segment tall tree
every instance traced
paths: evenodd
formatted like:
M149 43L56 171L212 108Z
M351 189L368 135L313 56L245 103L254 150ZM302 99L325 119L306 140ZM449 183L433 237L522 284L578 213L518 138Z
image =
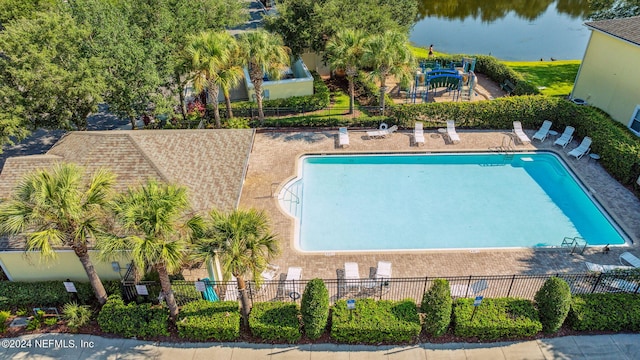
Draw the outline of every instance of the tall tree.
M39 251L45 259L56 258L55 248L65 246L70 247L79 259L87 275L99 303L104 304L107 298L106 292L94 268L89 256L89 240L100 240L106 236L105 223L107 217L105 209L115 177L111 172L102 169L95 172L86 183L83 178L83 169L77 165L60 163L49 170L40 170L27 175L18 185L10 199L0 204L0 233L12 235L26 235L26 251Z
M243 60L247 66L251 82L254 86L255 95L258 108L259 119L261 123L264 121L264 114L262 104L263 99L262 92L262 86L265 73L272 79L278 79L281 75L281 71L291 64L289 56L289 49L283 45L280 37L263 30L258 30L240 34L240 40L243 56Z
M97 109L105 89L104 65L101 59L90 52L91 40L89 28L77 24L69 15L55 12L39 13L32 18L20 18L6 23L4 31L0 32L0 48L2 52L0 59L0 112L3 118L19 118L32 129L39 127L86 130L88 116Z
M211 210L206 226L206 231L201 239L196 242L193 248L193 257L198 260L212 260L216 255L220 257L226 281L232 275L236 278L241 301L244 325L247 325L250 308L250 304L246 290L246 276L251 275L258 284L262 280L260 275L266 268L269 262L279 254L278 240L271 231L268 218L264 212L253 209L248 210L236 210L226 213Z
M116 221L121 227L123 232L122 236L113 236L98 243L98 248L103 259L110 259L122 251L130 251L136 271L142 274L148 267L152 267L158 272L163 296L170 311L170 315L174 320L178 314L178 308L168 275L180 270L192 235L197 228L198 218L186 216L189 205L186 188L169 184L163 184L153 180L149 181L138 188L131 188L125 193L115 199L112 206Z
M363 55L365 54L366 42L367 38L360 30L344 29L335 34L333 38L328 41L326 48L326 55L329 63L332 69L337 69L345 71L347 77L348 83L350 101L349 104L349 112L351 115L354 111L355 94L354 87L354 79L363 64Z
M239 64L238 59L238 47L234 37L225 32L203 32L198 35L190 37L189 42L185 50L186 55L190 60L190 65L193 75L193 84L197 92L207 91L213 106L215 123L217 128L221 127L218 98L221 87L222 88L228 103L228 108L230 108L230 99L228 101L229 89L238 82L242 74L242 69Z
M374 70L369 74L380 81L380 104L383 114L385 108L386 80L392 74L398 81L409 80L415 68L415 61L409 47L408 37L403 33L396 31L388 31L381 35L375 35L368 38L366 42L363 58L363 62L369 67Z

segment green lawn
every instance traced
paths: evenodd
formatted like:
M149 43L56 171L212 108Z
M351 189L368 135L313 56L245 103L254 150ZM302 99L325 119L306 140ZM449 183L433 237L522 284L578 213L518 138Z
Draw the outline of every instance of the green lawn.
M503 61L503 63L522 75L525 79L541 90L542 94L556 96L562 96L569 95L572 89L580 64L580 60L568 60L566 61L551 61L513 62Z

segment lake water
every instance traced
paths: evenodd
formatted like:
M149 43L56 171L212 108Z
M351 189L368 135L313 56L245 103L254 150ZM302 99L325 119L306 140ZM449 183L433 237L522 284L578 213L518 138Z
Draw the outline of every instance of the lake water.
M461 0L457 2L449 0L423 0L420 6L421 21L417 22L410 35L410 39L415 45L427 47L434 43L434 50L448 53L483 54L506 60L544 60L548 61L552 58L560 60L582 59L591 32L583 25L589 12L587 2L583 0L536 1L519 3L522 8L517 8L518 4L497 0L471 1L467 3Z

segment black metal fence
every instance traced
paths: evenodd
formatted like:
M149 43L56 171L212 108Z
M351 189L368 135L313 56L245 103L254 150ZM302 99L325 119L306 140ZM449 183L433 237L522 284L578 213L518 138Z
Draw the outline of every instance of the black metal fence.
M640 293L640 276L636 273L583 273L581 274L561 274L476 276L438 277L448 280L453 297L473 297L479 295L489 298L510 297L533 299L536 293L548 278L555 276L564 279L569 285L573 294L621 292ZM436 277L415 278L365 279L358 280L330 279L323 280L329 291L331 305L340 299L367 298L394 300L410 299L420 304L423 295L431 286ZM247 281L247 291L252 302L283 300L299 302L306 285L310 280L289 281L283 280L264 281L258 286L255 282ZM123 297L128 301L141 300L157 302L161 293L160 284L156 282L141 282L123 281L122 286ZM195 300L202 299L204 295L196 289L195 282L189 281L172 281L172 288L179 306ZM235 281L213 283L214 295L221 300L238 300L238 289ZM145 285L148 295L139 295L135 285Z

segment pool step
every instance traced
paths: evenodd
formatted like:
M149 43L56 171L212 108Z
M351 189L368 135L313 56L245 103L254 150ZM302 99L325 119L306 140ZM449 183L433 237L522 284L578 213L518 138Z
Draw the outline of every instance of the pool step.
M297 181L293 183L286 186L280 193L278 199L283 209L284 209L291 215L295 217L300 217L302 193L302 181Z

